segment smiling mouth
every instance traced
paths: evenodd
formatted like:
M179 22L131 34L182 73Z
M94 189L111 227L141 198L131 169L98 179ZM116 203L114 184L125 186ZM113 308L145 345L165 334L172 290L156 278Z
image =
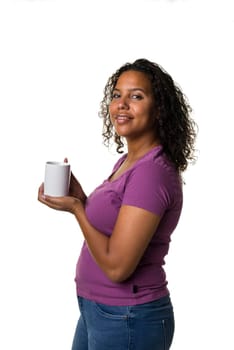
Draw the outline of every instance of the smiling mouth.
M119 121L123 121L132 119L130 116L126 115L117 115L116 114L115 119Z

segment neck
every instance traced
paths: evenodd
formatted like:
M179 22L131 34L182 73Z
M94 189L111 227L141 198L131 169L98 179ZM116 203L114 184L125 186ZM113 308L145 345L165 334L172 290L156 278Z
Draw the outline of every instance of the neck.
M128 148L127 159L129 161L134 161L140 158L151 149L159 145L160 144L157 140L153 139L155 140L140 140L136 142L128 142L127 144Z

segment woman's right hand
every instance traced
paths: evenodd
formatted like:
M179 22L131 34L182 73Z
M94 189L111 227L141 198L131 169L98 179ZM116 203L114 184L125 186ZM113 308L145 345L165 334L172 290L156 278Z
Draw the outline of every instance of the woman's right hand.
M87 198L87 197L83 190L81 185L72 172L71 171L70 185L69 192L69 196L71 196L77 198L84 204ZM67 163L68 161L67 157L66 159L65 157L64 162Z

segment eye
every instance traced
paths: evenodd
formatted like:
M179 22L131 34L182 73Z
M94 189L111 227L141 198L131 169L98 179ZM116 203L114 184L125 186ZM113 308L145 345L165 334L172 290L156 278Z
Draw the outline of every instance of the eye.
M115 99L119 98L120 96L120 94L116 92L115 91L112 95L112 100Z
M138 94L134 94L130 97L133 99L140 100L143 98L142 95Z

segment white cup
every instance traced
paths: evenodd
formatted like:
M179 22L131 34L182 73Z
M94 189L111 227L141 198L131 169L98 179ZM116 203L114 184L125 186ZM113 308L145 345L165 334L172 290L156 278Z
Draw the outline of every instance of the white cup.
M68 195L69 191L70 181L70 164L62 162L59 162L50 161L46 162L45 170L44 187L44 194L47 195L57 197L64 196Z

